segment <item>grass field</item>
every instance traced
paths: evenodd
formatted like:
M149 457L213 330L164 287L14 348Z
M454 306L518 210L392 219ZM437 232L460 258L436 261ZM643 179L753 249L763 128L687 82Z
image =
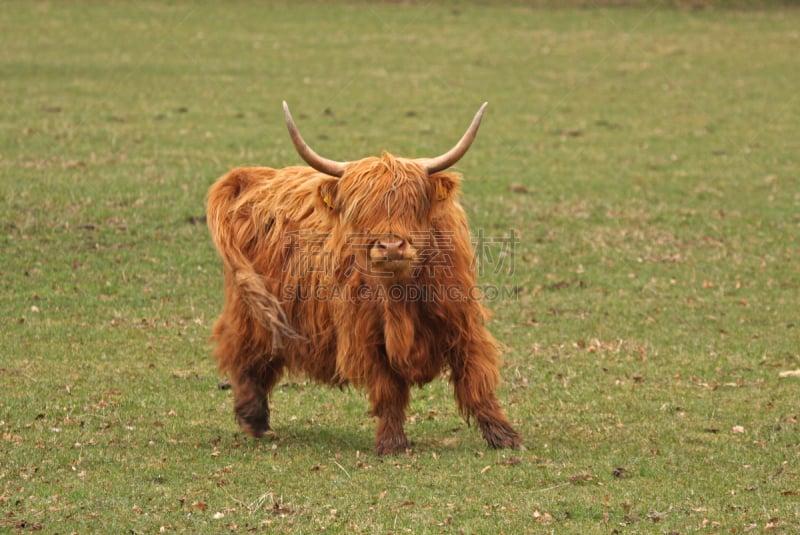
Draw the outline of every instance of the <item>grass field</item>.
M800 528L800 377L785 373L800 369L800 62L800 9L727 9L708 1L675 10L657 2L622 8L533 8L517 3L5 2L0 11L0 384L0 531L61 533L254 532L285 533L796 533ZM275 435L258 442L244 436L233 421L230 391L220 390L207 336L222 303L222 270L202 218L207 188L230 167L242 164L281 166L299 163L283 125L280 100L287 99L306 138L324 155L345 161L389 150L412 157L441 153L460 136L481 101L491 102L478 139L458 168L465 174L463 201L479 244L494 333L504 345L501 398L527 449L494 452L458 417L446 379L414 391L407 429L414 446L410 455L382 458L373 453L374 428L362 391L321 388L295 377L276 388L272 404Z

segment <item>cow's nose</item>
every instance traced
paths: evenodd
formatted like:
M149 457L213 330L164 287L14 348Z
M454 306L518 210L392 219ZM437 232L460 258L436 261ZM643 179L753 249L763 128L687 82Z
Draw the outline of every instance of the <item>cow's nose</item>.
M378 255L390 260L399 259L403 258L405 252L407 247L407 241L400 239L393 240L379 240L375 243L374 247Z

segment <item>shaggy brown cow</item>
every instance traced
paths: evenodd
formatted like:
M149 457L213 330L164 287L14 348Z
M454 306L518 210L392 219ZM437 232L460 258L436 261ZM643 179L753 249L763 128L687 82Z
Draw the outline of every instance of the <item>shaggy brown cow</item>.
M458 202L460 175L446 171L466 153L475 136L486 104L482 106L459 143L444 155L430 159L405 159L386 154L350 162L337 162L320 157L303 141L284 101L285 118L297 152L312 168L234 168L211 187L208 198L208 225L224 264L225 305L212 331L219 371L229 376L235 399L235 415L243 430L257 438L269 429L268 396L285 371L303 373L315 381L339 386L349 383L367 388L372 414L378 418L376 447L379 454L401 453L409 447L403 427L411 386L427 384L448 368L460 413L476 421L491 448L520 447L520 438L505 417L494 392L499 379L497 347L484 325L486 313L475 292L476 274L465 214Z

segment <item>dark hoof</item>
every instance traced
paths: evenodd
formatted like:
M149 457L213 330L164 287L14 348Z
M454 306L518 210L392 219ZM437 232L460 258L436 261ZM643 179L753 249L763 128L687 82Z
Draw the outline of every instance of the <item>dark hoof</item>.
M271 429L269 425L269 412L265 400L263 404L252 404L235 408L235 414L237 422L244 431L253 438L261 438L265 433Z
M480 426L483 435L489 447L496 449L503 449L507 448L516 449L522 449L521 439L517 432L508 423L486 422L480 422Z
M376 450L379 455L395 455L405 453L409 447L408 441L405 435L399 435L376 440Z

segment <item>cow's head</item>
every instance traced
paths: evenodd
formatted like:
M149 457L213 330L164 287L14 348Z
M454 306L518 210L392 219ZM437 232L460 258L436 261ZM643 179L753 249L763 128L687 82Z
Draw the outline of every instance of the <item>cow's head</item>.
M283 102L285 117L291 138L300 156L314 169L331 177L322 182L319 191L318 208L337 219L337 225L350 250L356 255L357 269L367 270L365 274L387 279L405 278L414 271L414 267L425 255L425 248L431 245L433 222L453 207L458 191L460 175L444 172L463 157L474 140L487 104L481 106L468 129L456 145L439 157L413 159L399 158L386 153L379 157L371 157L349 162L334 161L320 156L310 148L301 136L291 116L288 105Z

